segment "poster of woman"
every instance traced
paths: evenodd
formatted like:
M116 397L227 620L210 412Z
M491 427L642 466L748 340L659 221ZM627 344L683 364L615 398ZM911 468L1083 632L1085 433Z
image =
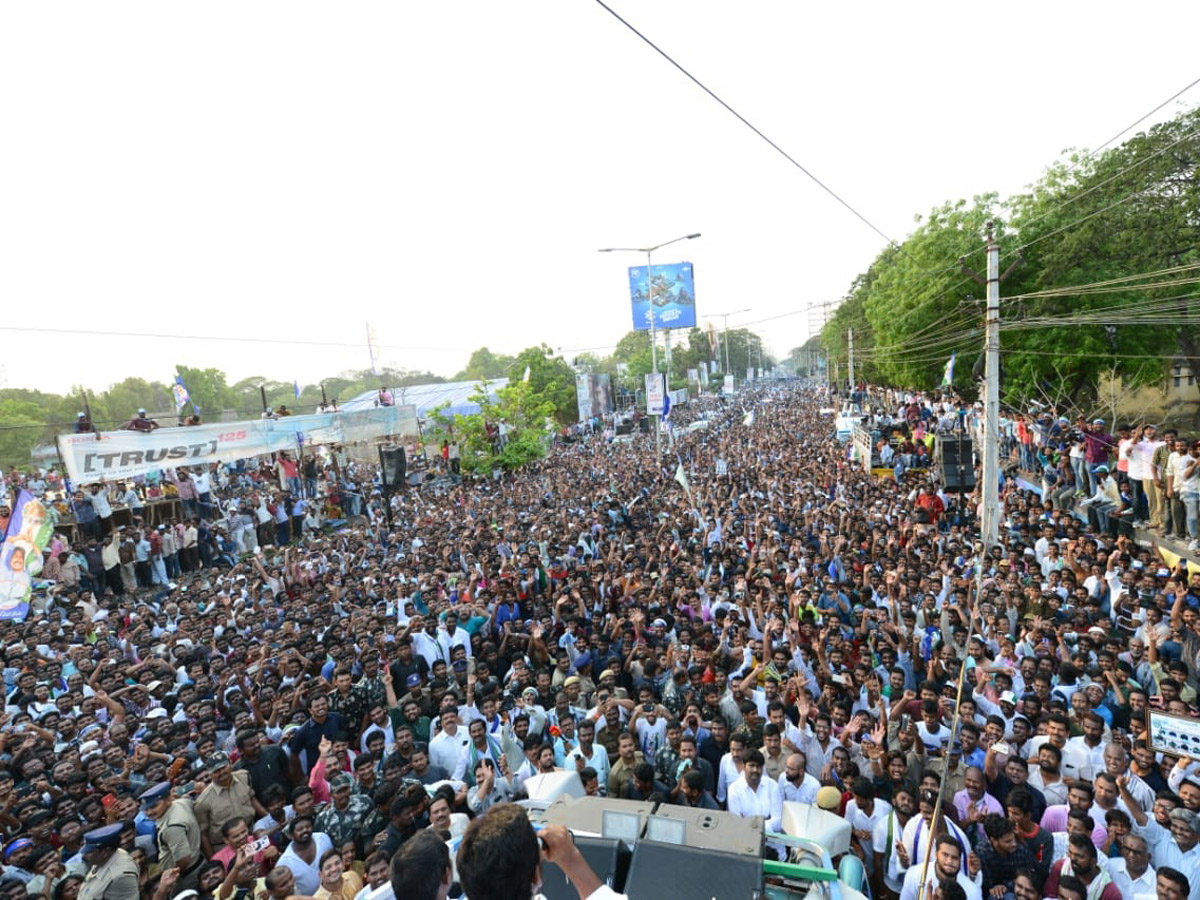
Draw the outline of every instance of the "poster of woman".
M29 492L22 490L19 494L0 549L0 619L24 619L28 613L33 578L41 572L43 560L43 551L53 531L53 526L42 503Z

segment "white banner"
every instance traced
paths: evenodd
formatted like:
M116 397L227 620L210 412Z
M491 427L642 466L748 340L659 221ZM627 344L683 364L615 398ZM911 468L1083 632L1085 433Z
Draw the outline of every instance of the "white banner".
M645 383L647 410L647 415L662 415L664 408L665 384L665 376L661 373L648 373L645 377Z
M58 447L70 478L77 484L123 478L161 469L228 461L281 451L297 451L302 444L350 443L388 436L414 436L418 435L415 406L377 407L356 411L158 429L148 433L130 430L58 436Z

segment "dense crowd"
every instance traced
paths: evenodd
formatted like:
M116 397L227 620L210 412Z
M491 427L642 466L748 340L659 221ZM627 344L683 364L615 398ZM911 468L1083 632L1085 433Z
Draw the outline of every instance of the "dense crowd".
M888 479L871 478L834 438L826 387L766 386L677 406L661 463L645 435L627 443L594 428L516 474L383 494L375 467L335 455L222 465L79 490L80 535L47 548L54 561L27 621L0 624L7 694L0 736L0 825L5 833L0 899L99 897L358 898L391 884L397 898L456 895L452 873L472 899L511 896L477 874L489 823L506 828L531 776L574 771L587 794L728 810L780 828L783 801L809 803L846 818L876 897L914 899L923 881L950 897L1200 898L1200 767L1148 732L1148 709L1173 715L1182 735L1197 716L1200 577L1166 567L1153 549L1095 529L1069 505L1006 481L1001 547L978 547L976 498L943 493L932 472L916 466ZM112 503L128 505L168 487L185 507L179 522L112 530ZM936 416L930 397L892 395L890 416L915 426ZM460 844L456 870L443 847Z

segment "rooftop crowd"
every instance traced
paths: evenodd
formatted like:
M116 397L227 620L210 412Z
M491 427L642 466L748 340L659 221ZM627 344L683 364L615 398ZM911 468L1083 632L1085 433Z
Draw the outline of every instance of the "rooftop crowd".
M538 885L533 861L507 874L487 846L490 835L528 836L525 815L513 803L537 773L576 772L587 794L729 810L779 829L784 800L814 804L847 820L876 897L914 899L923 881L950 898L1200 898L1200 765L1148 734L1148 709L1172 714L1180 735L1197 719L1200 579L1125 536L1093 527L1069 505L1006 481L1001 547L978 548L975 500L941 492L931 470L910 464L895 477L873 478L833 439L827 387L765 385L673 409L674 442L659 466L649 437L619 443L605 428L582 428L541 462L502 477L393 494L390 529L375 467L336 456L244 462L78 490L79 535L52 545L30 618L0 625L7 695L0 733L0 897L99 898L359 898L390 883L397 897L527 897ZM951 407L926 396L890 394L885 411L911 442L953 417ZM145 502L155 489L181 500L179 521L112 529L112 507ZM565 859L561 834L544 837L542 857ZM579 875L580 898L613 896ZM55 486L44 475L9 476L39 490ZM1089 459L1084 478L1110 465Z

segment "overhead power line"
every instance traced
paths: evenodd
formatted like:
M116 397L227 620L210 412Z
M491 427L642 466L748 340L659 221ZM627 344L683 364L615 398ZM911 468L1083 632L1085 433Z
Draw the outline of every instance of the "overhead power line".
M890 245L902 249L898 243L891 238L846 200L724 100L708 87L676 60L602 0L596 0L597 3L715 101L742 123L853 215Z
M358 349L365 348L365 342L341 342L230 335L211 335L179 334L58 328L35 326L2 325L0 331L39 333L67 335L92 335L101 336L229 342L299 346L340 347ZM464 352L461 348L376 344L374 346L397 350L451 352Z

